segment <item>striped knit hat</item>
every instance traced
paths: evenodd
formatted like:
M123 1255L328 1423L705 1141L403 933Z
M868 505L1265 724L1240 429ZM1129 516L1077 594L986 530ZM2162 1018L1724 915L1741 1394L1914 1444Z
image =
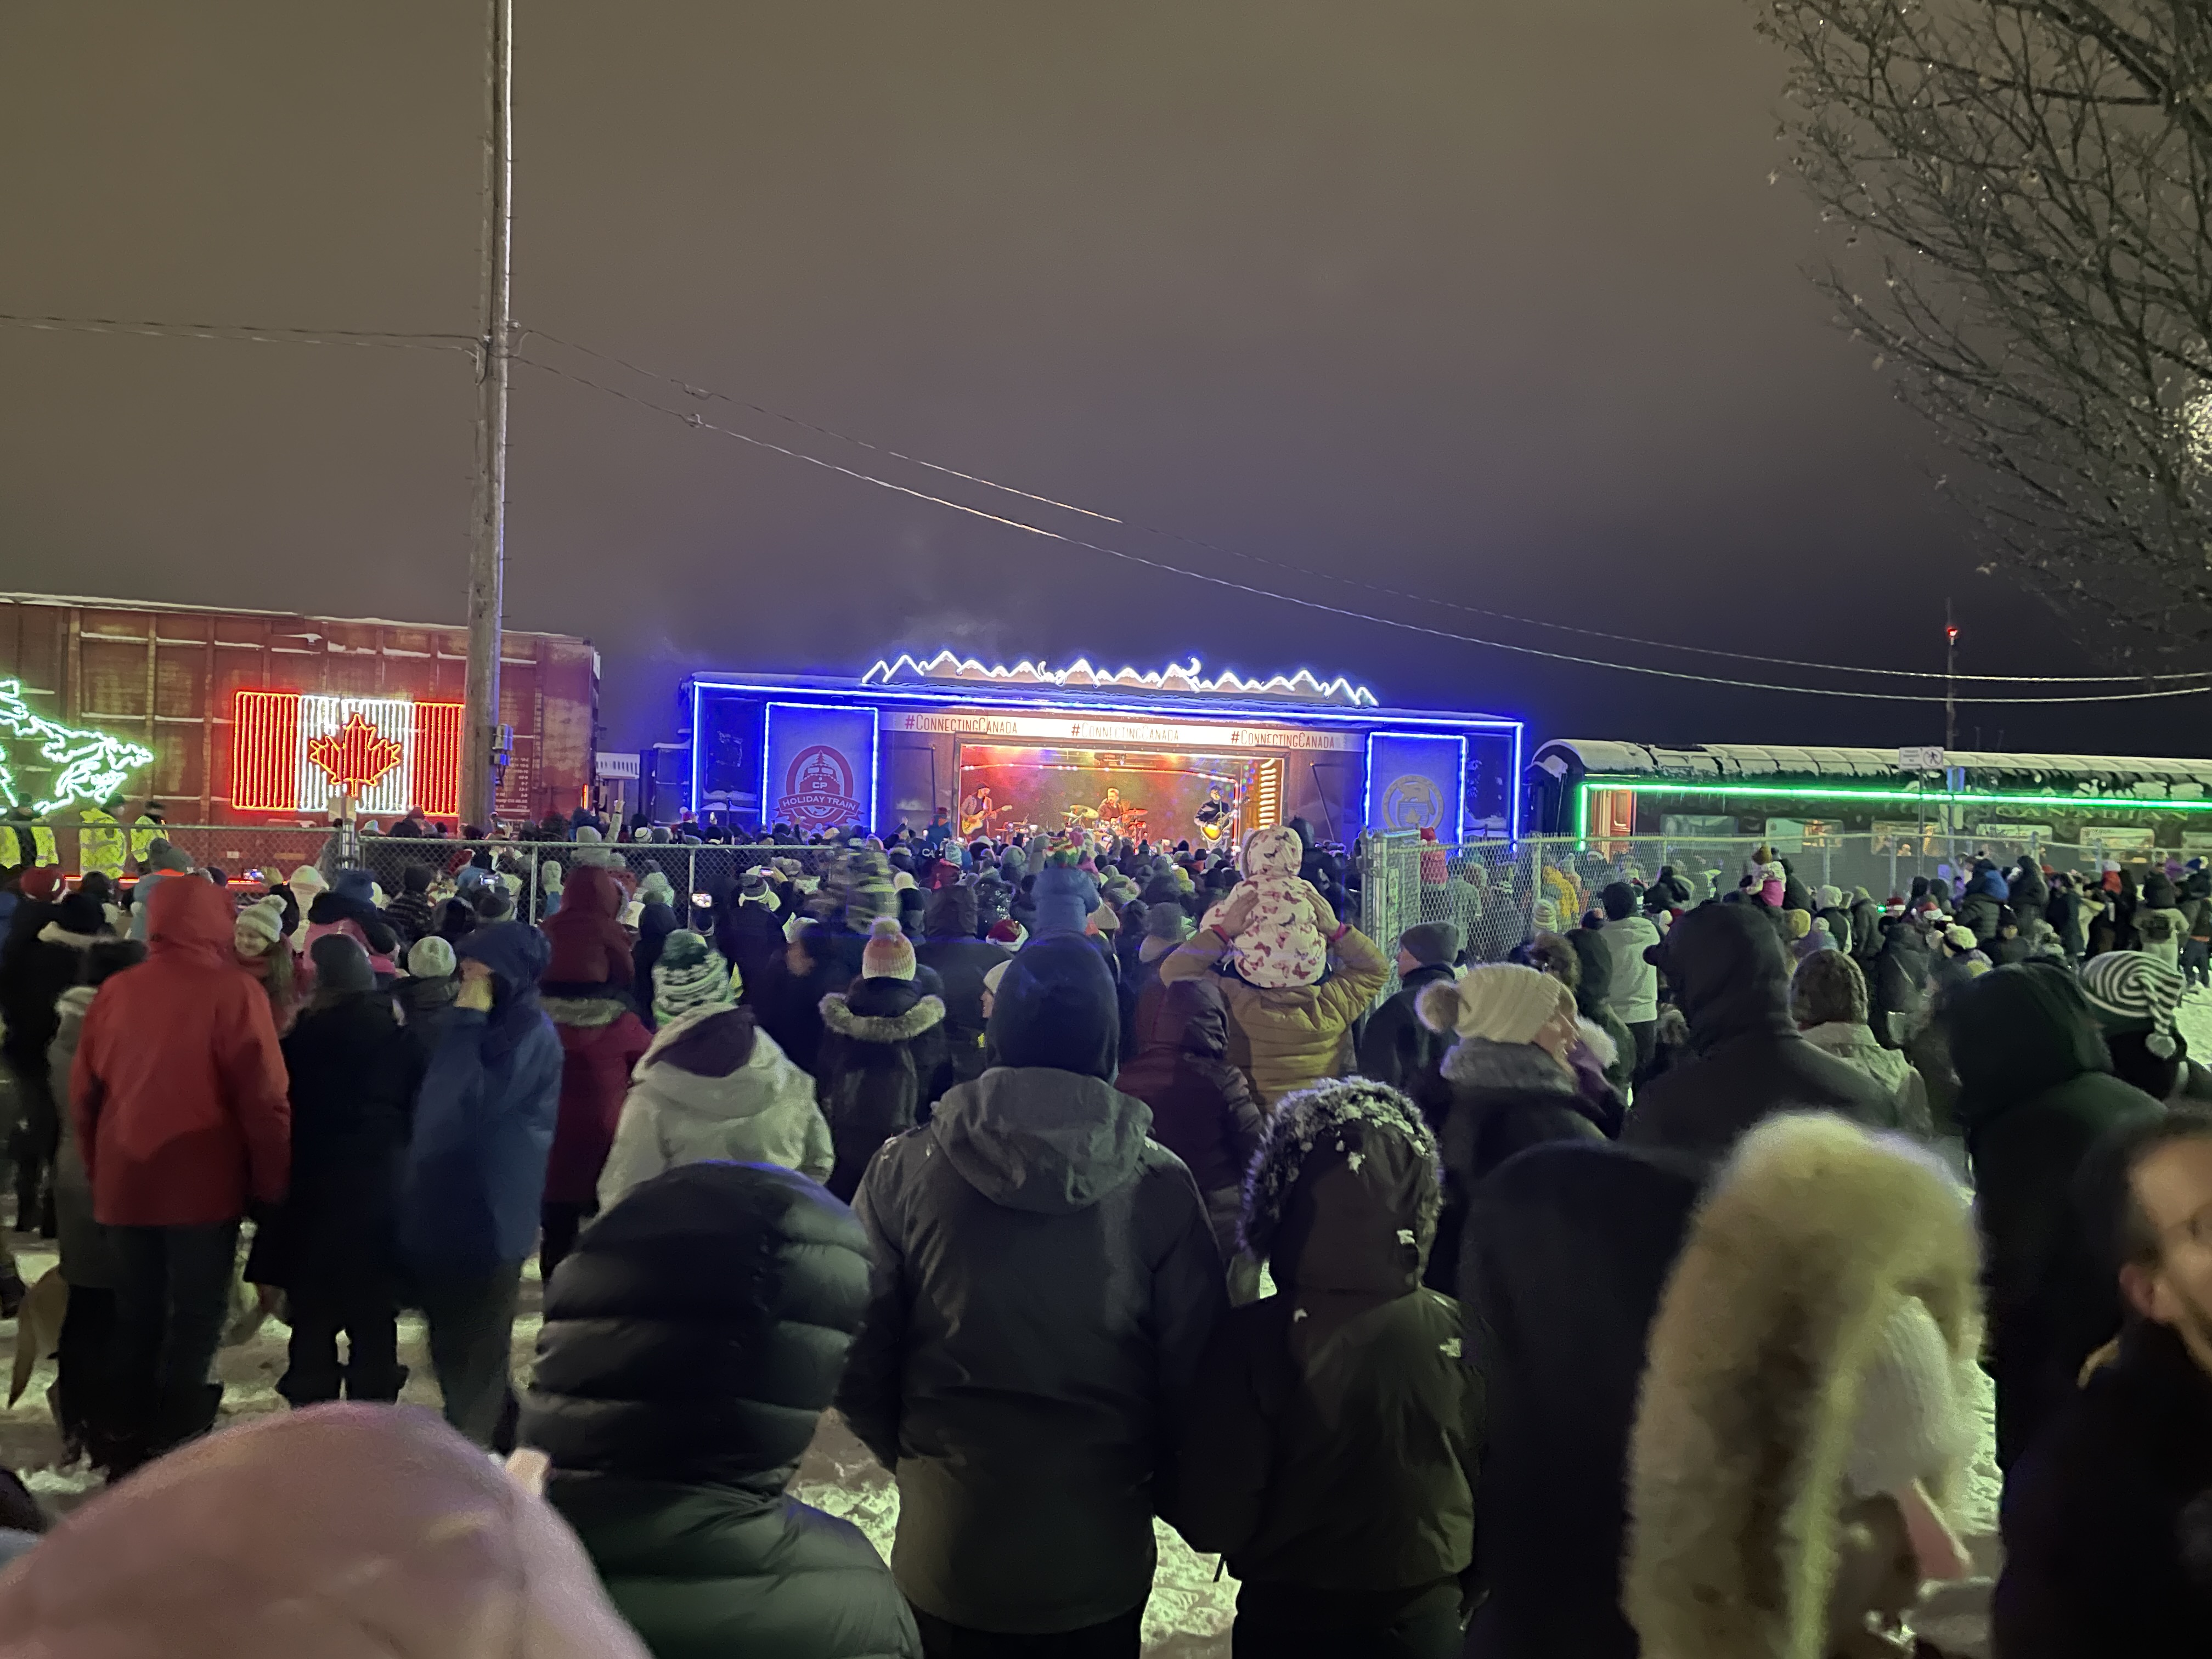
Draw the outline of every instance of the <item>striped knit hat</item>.
M2081 971L2081 987L2105 1030L2111 1032L2148 1031L2145 1048L2158 1059L2172 1058L2178 1050L2173 1031L2175 1012L2186 989L2186 981L2179 972L2137 951L2114 951L2093 957Z
M653 971L654 990L653 1012L656 1022L664 1026L696 1010L735 1003L737 979L727 963L698 932L680 928L668 934Z

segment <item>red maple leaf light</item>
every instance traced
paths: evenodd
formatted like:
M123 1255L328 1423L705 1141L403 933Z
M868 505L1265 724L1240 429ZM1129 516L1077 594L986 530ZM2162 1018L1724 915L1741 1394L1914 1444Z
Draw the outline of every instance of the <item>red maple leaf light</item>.
M356 711L349 714L337 732L317 738L307 744L307 758L346 793L357 795L366 793L403 763L403 744L381 734L378 727Z

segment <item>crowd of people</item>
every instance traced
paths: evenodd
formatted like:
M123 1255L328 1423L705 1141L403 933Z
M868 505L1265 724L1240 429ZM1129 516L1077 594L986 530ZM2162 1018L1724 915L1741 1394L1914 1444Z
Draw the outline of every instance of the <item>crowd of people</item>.
M1990 1626L2002 1659L2203 1652L2212 1633L2212 1089L2174 1024L2203 961L2211 878L2185 867L2075 881L2027 860L1892 898L1806 886L1765 848L1702 901L1673 870L1547 868L1511 948L1492 950L1466 926L1480 887L1380 942L1354 927L1345 860L1299 823L1197 851L1092 832L968 842L931 827L757 858L701 904L596 825L573 823L534 899L489 847L447 859L401 825L368 867L303 864L284 883L229 882L156 838L134 884L27 864L0 882L0 1051L13 1085L17 1227L57 1238L60 1265L34 1285L0 1262L0 1310L57 1375L49 1400L69 1455L119 1478L0 1577L0 1604L63 1638L147 1613L194 1484L309 1510L278 1554L343 1576L315 1500L269 1485L287 1456L378 1469L374 1516L413 1514L462 1479L443 1433L511 1459L483 1529L504 1544L421 1567L455 1602L499 1603L502 1551L536 1552L574 1617L528 1622L527 1651L680 1656L1135 1656L1163 1522L1239 1580L1233 1647L1241 1655L1857 1656L1911 1648L1908 1617L1929 1584L1990 1576L1956 1522L1987 1375L2006 1492ZM897 1480L890 1560L784 1490L830 1409ZM214 1357L238 1329L273 1314L290 1328L282 1393L298 1425L223 1429ZM394 1422L404 1308L420 1310L447 1431ZM514 1327L531 1261L544 1281L544 1325L525 1387L509 1378ZM454 1651L428 1623L390 1651Z

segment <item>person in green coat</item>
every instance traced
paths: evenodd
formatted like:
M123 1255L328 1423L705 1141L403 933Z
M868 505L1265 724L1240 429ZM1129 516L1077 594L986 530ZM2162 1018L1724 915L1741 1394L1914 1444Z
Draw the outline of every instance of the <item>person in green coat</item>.
M535 1376L524 1404L520 1440L551 1460L545 1495L580 1537L613 1601L658 1659L921 1659L917 1626L882 1560L858 1528L790 1498L784 1491L834 1391L870 1292L866 1239L849 1209L808 1177L776 1166L708 1162L679 1166L640 1185L586 1228L549 1286Z

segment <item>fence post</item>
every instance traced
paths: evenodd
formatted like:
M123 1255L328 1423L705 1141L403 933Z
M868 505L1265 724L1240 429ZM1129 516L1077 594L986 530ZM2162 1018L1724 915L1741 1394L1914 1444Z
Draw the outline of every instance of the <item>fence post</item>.
M693 895L700 890L697 876L698 848L691 848L687 852L688 882L683 898L683 912L687 919L687 927L693 917Z
M541 920L538 914L538 896L541 891L538 863L539 848L535 842L529 847L530 859L529 874L527 879L528 900L527 915L534 925ZM499 879L498 872L495 869L492 878Z

